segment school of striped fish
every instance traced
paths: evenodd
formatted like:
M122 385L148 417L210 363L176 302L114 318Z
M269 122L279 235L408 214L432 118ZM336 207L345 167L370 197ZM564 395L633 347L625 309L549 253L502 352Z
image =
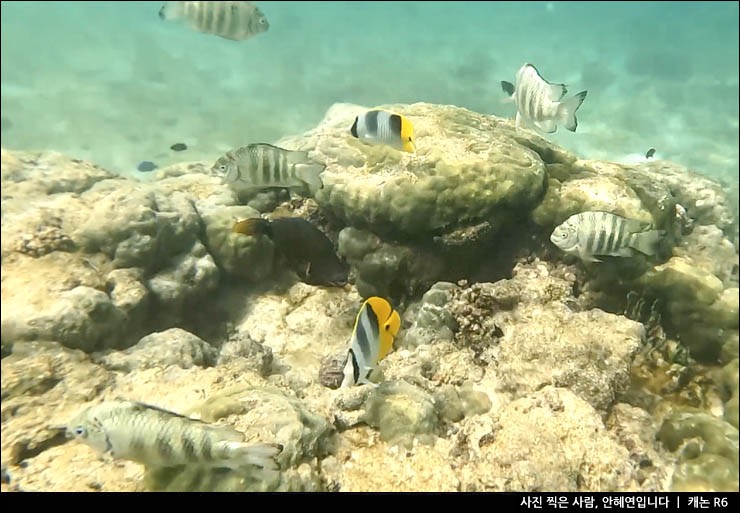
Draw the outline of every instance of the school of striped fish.
M283 447L270 443L245 443L243 434L229 426L206 423L154 405L134 401L116 400L92 405L77 414L65 427L67 438L75 439L112 458L132 460L151 467L169 467L189 464L233 469L247 467L259 469L266 477L280 471L276 459ZM252 218L235 222L232 229L235 236L268 237L287 266L301 281L314 286L343 287L349 282L349 266L338 257L331 239L309 221L299 217L279 217L274 219ZM217 159L211 169L228 186L240 192L254 192L274 188L291 189L314 196L322 187L323 163L313 161L307 151L295 151L265 143L250 143L229 151ZM587 211L574 214L552 230L550 241L564 253L577 256L584 262L602 262L606 257L629 258L638 255L654 256L664 233L648 224L604 211ZM515 127L517 131L529 127L543 133L554 133L559 125L574 133L578 125L576 114L586 98L586 90L569 97L566 85L546 81L534 65L525 62L517 72L515 83L501 81L501 87L516 107ZM374 297L367 298L359 309L341 368L341 388L359 385L375 385L371 378L379 362L390 353L401 326L401 316L386 298ZM159 12L160 19L181 24L192 30L234 41L246 41L268 31L271 25L264 13L253 3L242 1L178 1L164 3ZM413 121L401 114L380 109L372 109L357 114L346 135L368 145L384 145L404 153L415 154L417 150ZM179 142L171 147L172 151L184 151L188 146ZM147 162L142 171L156 168L155 164ZM650 158L656 150L651 149L645 157Z

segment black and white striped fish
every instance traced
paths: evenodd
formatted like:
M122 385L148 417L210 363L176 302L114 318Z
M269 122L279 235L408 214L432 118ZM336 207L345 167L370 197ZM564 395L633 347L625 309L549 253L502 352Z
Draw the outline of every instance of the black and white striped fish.
M151 467L170 467L188 464L235 469L242 466L257 466L269 473L277 472L278 467L274 458L283 448L276 444L246 444L242 433L228 426L210 424L150 405L132 401L115 400L105 402L86 408L70 420L66 427L66 437L79 440L101 453L110 455L114 458L135 461Z
M182 22L194 30L232 40L239 41L251 38L269 29L269 23L267 19L257 6L247 1L169 1L164 3L159 12L160 19Z
M409 119L401 115L386 111L374 109L366 112L356 117L350 130L351 136L372 144L384 144L409 153L415 153L414 134L414 127Z
M635 251L648 255L655 255L657 251L657 246L665 231L649 229L650 225L639 221L624 218L608 212L592 211L573 215L564 222L555 228L550 237L551 242L565 252L571 254L576 254L585 262L601 262L594 255L629 257L634 255Z
M400 328L401 320L398 312L394 310L388 301L379 297L370 297L363 304L357 316L349 350L344 365L344 377L340 386L347 387L357 384L372 384L368 377L379 361L385 357L392 349L395 336Z
M250 190L277 187L302 187L307 186L312 195L322 187L320 175L325 169L324 165L311 162L306 151L292 151L268 144L259 143L249 145L232 150L217 160L211 170L223 176L224 183L227 183L240 190Z
M577 125L576 112L586 97L587 91L583 91L570 98L562 100L568 90L564 84L553 84L544 79L533 65L526 63L518 70L516 78L516 86L506 81L501 82L502 88L517 105L516 124L517 130L521 127L523 121L533 125L538 129L546 133L556 132L558 124L562 124L566 129L575 132Z

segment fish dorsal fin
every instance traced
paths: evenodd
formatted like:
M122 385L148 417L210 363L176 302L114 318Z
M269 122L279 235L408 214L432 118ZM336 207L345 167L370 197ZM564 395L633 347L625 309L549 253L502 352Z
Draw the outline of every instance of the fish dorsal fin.
M393 310L389 302L381 297L373 296L366 300L365 305L369 306L373 311L381 324L385 322L390 316Z
M207 430L212 432L216 434L225 441L236 442L243 442L245 438L243 433L237 430L231 426L223 425L207 424Z
M309 162L308 151L287 150L287 158L289 163L294 164L298 164L305 163Z
M168 416L179 418L198 424L217 434L226 441L240 442L244 441L244 434L230 426L211 424L201 420L186 416L170 410L146 403L135 401L129 401L135 411L155 411Z
M128 401L132 404L132 409L136 411L141 411L152 410L170 416L177 417L189 420L195 422L201 422L205 424L203 421L189 417L173 411L157 406L137 401Z
M550 93L550 97L551 101L560 101L567 93L567 87L563 84L554 84L548 82L548 85Z

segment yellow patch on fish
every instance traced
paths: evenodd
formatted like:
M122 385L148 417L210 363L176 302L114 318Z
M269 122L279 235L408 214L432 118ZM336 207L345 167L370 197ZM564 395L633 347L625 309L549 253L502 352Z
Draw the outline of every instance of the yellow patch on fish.
M383 110L372 109L356 117L350 130L351 136L371 144L384 144L406 152L412 153L416 151L414 140L414 127L412 122L407 118L399 114Z
M391 352L395 338L400 328L401 322L400 315L395 311L387 300L379 297L371 297L365 301L356 318L355 324L349 350L344 366L344 378L341 386L346 387L358 384L366 384L371 383L368 379L369 374L381 360Z

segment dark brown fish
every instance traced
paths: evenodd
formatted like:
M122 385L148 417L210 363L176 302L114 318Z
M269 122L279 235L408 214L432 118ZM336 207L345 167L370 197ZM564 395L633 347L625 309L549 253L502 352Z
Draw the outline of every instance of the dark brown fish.
M648 158L652 158L654 155L656 151L654 148L650 148L646 153L646 159Z
M311 285L334 286L344 286L347 282L349 267L340 260L336 254L332 243L323 232L304 219L296 217L285 217L272 220L257 218L252 218L238 222L234 226L232 231L246 235L266 235L271 239L279 252L284 256L292 270L296 273L303 282Z

